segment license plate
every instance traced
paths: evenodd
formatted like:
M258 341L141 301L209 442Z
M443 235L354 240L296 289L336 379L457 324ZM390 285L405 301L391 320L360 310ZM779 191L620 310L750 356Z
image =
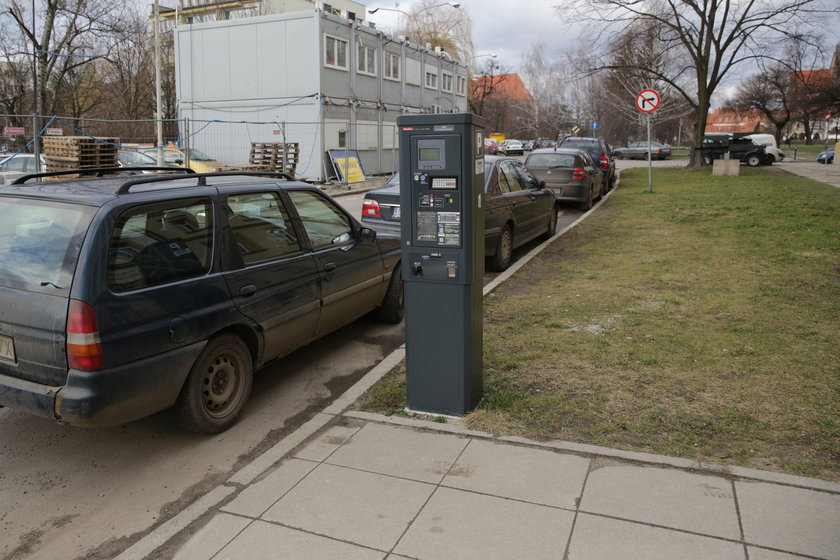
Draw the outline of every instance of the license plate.
M398 206L396 207L394 207L392 211L392 217L395 219L399 219L400 217L400 207Z
M14 362L16 361L13 338L5 336L0 335L0 359L3 359Z

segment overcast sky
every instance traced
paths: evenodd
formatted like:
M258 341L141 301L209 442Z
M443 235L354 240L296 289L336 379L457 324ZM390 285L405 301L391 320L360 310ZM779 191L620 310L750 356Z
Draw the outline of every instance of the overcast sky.
M542 41L551 53L573 44L576 39L576 33L557 16L552 6L558 4L561 0L461 0L459 9L467 11L473 23L474 42L477 54L490 53L497 54L497 62L517 73L523 57L536 41ZM368 19L389 32L393 32L398 24L400 13L381 10L375 14L367 14ZM367 3L368 9L379 7L384 8L408 10L413 2L405 0L401 2L372 0Z

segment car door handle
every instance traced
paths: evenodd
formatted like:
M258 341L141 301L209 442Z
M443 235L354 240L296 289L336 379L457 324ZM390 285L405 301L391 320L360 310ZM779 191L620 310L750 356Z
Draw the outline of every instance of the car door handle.
M336 269L336 264L333 262L329 262L324 265L324 269L326 272L330 272Z
M240 288L239 292L241 296L245 297L249 297L254 295L257 291L257 287L254 285L245 285Z

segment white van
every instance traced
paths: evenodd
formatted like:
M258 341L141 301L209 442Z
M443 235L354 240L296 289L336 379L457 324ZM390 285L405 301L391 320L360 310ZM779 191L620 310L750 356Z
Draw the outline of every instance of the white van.
M752 139L753 143L766 147L765 148L765 152L770 156L772 156L774 161L779 162L783 161L785 157L784 152L778 148L775 138L772 134L752 134L745 137Z

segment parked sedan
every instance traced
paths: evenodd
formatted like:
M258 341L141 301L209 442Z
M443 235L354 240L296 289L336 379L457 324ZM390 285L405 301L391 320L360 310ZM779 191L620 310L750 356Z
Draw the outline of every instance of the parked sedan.
M549 237L555 233L557 222L557 202L553 193L516 159L500 156L485 156L484 160L486 201L485 205L485 255L488 259L487 266L490 270L501 271L509 267L514 249L541 235ZM380 232L400 234L400 199L399 176L398 172L381 188L368 192L363 203L361 219L362 224Z
M579 203L580 209L585 211L591 209L593 201L606 194L607 186L602 179L602 174L591 156L587 151L573 148L559 148L555 149L537 149L531 152L525 162L526 168L540 180L544 181L547 188L553 191L558 201Z
M835 149L829 149L825 151L820 153L817 158L817 163L828 164L832 164L834 160L835 153Z
M19 177L36 172L35 159L34 154L26 153L20 153L6 158L0 162L0 184L9 184ZM42 153L40 157L41 163L41 171L45 171L45 159Z
M651 141L649 146L646 141L640 141L638 142L633 142L624 147L617 148L613 150L614 157L618 159L646 159L650 157L662 160L671 156L672 152L671 146L655 141Z
M196 149L192 148L188 149L172 146L168 146L162 150L165 164L173 164L180 167L188 167L199 173L211 172L216 171L225 165L221 162L216 160ZM139 150L140 152L148 155L156 160L157 148L144 148Z
M574 137L565 137L561 141L557 147L570 148L577 148L587 150L597 164L603 175L603 181L606 183L608 190L613 188L617 179L615 165L615 160L608 144L602 138Z
M500 152L506 156L517 155L524 155L524 148L522 142L518 140L511 139L509 140L505 140L501 143L500 148Z

